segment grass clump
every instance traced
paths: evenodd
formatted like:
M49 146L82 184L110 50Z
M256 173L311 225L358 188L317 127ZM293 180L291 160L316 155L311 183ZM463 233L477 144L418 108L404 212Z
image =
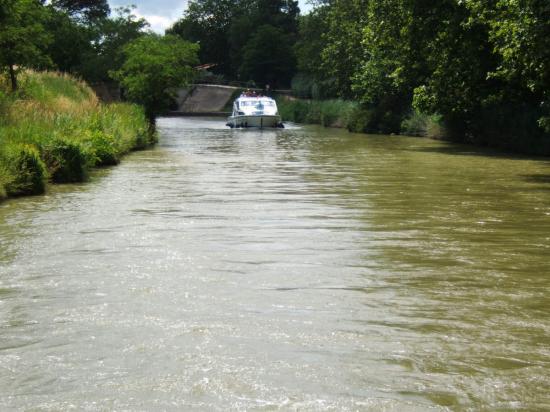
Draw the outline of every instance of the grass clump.
M0 81L0 199L9 196L40 193L44 191L44 182L48 179L55 183L84 182L91 167L114 165L120 162L122 156L132 150L142 149L156 142L156 136L151 132L142 107L124 103L100 104L92 89L83 82L65 74L29 71L21 75L20 88L16 93L8 93L9 85Z
M0 155L0 165L2 183L0 191L2 196L12 196L35 195L44 193L47 173L45 165L41 158L38 150L34 146L26 144L14 144L5 148Z
M48 169L51 181L55 183L71 183L85 181L87 174L87 157L84 148L77 143L61 139L56 139L46 143L42 148L43 156Z

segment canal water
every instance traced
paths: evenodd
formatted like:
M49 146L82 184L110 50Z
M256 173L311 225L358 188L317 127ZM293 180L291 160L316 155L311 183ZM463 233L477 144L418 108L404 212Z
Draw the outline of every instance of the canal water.
M228 130L221 119L162 118L158 123L161 141L155 149L131 154L117 167L99 170L87 184L56 186L45 196L12 200L0 204L0 410L65 411L299 410L328 411L550 410L550 161L486 153L469 147L415 138L354 135L342 130L291 126L284 130Z

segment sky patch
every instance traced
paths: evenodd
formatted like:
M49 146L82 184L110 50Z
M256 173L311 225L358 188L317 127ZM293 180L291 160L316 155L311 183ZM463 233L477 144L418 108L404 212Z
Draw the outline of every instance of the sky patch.
M152 30L161 34L183 15L183 13L187 6L187 0L135 0L131 1L117 0L110 0L109 3L113 10L117 7L126 6L130 4L135 4L136 8L134 14L147 20L151 26ZM299 0L301 11L306 11L310 9L305 0Z

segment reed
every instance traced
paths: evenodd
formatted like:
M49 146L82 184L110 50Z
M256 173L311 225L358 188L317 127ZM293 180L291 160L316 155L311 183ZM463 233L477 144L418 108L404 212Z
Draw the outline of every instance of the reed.
M353 116L353 112L357 110L358 104L354 102L339 99L323 100L306 100L291 98L284 96L280 96L277 100L279 111L282 117L283 121L290 121L299 123L316 124L320 124L327 127L347 127Z
M38 180L59 183L84 181L91 167L117 164L123 155L132 150L142 149L155 142L156 136L152 133L141 107L125 103L101 104L90 87L83 82L68 75L54 72L36 72L28 71L21 76L20 89L14 94L7 93L8 85L0 82L0 197L43 193L46 186L37 184ZM34 173L26 173L23 164L34 165Z

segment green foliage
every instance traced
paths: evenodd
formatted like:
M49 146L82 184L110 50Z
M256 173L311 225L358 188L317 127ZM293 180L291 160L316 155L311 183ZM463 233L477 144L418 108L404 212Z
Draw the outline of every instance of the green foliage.
M308 100L279 98L277 104L283 120L302 123L319 124L328 127L348 127L354 113L357 109L357 104L348 101L338 100Z
M405 135L429 137L431 138L440 139L445 137L445 129L440 115L430 115L413 110L401 123L401 129L400 133Z
M272 85L288 85L294 72L295 60L293 49L297 32L298 1L289 0L191 0L184 15L167 33L176 35L188 41L200 43L199 57L202 62L216 64L213 70L229 78L244 81L252 80L263 87L266 82ZM269 59L271 65L262 61Z
M92 90L83 82L78 81L66 75L58 75L54 74L50 75L34 72L28 72L21 75L22 89L19 95L28 101L34 101L46 105L51 104L56 100L64 98L70 101L79 103L96 102L96 97Z
M300 16L298 22L298 39L294 47L296 56L298 71L311 78L318 80L323 77L321 51L327 47L327 36L325 36L328 26L328 20L327 16L329 8L325 6L314 9L308 15Z
M299 73L294 76L291 82L291 88L293 96L300 98L311 98L313 94L313 89L315 86L315 79L307 74L305 73Z
M127 96L131 100L144 106L148 118L153 119L158 114L168 109L173 97L169 90L189 84L195 75L194 66L198 64L197 53L199 49L198 45L183 40L173 35L162 36L150 34L137 39L129 43L124 50L126 59L121 69L111 74L125 88Z
M44 50L51 40L50 34L45 30L44 25L48 17L45 7L37 0L3 0L0 4L0 69L9 73L12 91L17 90L17 74L25 68L45 67L50 61Z
M401 126L401 134L413 136L427 136L428 118L430 117L424 114L414 111L402 121Z
M359 100L362 106L355 114L353 129L372 132L444 135L457 140L530 152L546 153L550 134L550 5L538 0L513 1L507 0L428 1L392 0L344 0L323 2L312 15L301 19L300 36L296 48L299 69L305 74L296 77L294 88L299 95L311 97L313 85L323 85L324 90L335 88L336 94ZM321 64L313 52L320 49ZM415 115L415 111L427 115Z
M232 76L234 73L231 67L231 52L229 44L229 34L231 27L234 18L241 13L240 2L233 0L196 0L188 2L188 6L182 19L176 22L166 33L176 35L185 40L200 44L199 57L201 62L218 64L215 68L216 72Z
M75 73L90 82L99 82L112 81L109 75L109 71L118 70L122 65L124 58L122 51L124 46L131 41L145 34L148 24L144 19L136 17L133 13L133 7L122 7L115 9L115 13L110 17L104 8L105 2L96 2L65 0L57 0L51 6L45 7L50 16L46 22L46 29L52 35L52 40L46 51L56 68L64 72ZM84 9L73 9L78 6Z
M55 8L64 11L69 15L79 20L87 22L93 22L99 19L107 17L110 11L110 8L107 0L52 0L51 3Z
M52 73L26 72L21 77L21 87L17 95L10 95L4 99L5 93L0 93L3 108L0 120L0 197L36 193L40 193L40 182L48 177L55 183L76 182L86 179L90 167L115 164L130 150L141 149L155 142L156 136L151 132L142 107L123 103L104 105L99 104L93 91L82 82L68 76Z
M5 115L10 101L8 94L5 92L0 88L0 127L1 125L2 119Z
M115 15L109 18L100 19L92 28L93 31L92 50L83 57L77 70L86 80L92 82L107 81L111 80L109 73L120 69L125 61L124 51L124 47L132 41L146 34L146 30L150 25L142 18L137 18L133 13L133 7L122 7L115 10Z
M294 71L294 64L292 50L292 39L280 29L270 25L265 25L258 28L254 34L246 44L243 49L242 56L242 61L239 71L241 78L252 79L261 85L265 84L279 86L290 83L290 80Z
M73 73L79 72L83 61L89 56L93 56L94 52L93 43L95 39L94 30L90 27L84 25L73 19L66 13L53 8L49 8L49 18L45 24L45 28L51 35L51 41L46 48L46 52L52 61L52 64L59 70L64 72Z
M42 148L42 154L51 179L55 183L66 183L81 182L85 180L87 175L87 157L83 147L77 143L62 139L54 139L46 143Z
M362 133L366 132L370 130L372 126L372 110L361 108L357 108L350 114L350 119L348 123L347 128L350 132Z
M45 166L36 147L26 144L14 143L16 144L9 144L3 148L0 157L0 177L3 188L0 191L5 192L6 195L11 196L35 195L44 193L45 189L45 182L47 174Z
M325 33L322 38L326 44L321 51L322 63L321 67L323 80L329 85L329 80L333 83L332 88L335 94L344 98L351 98L356 97L351 89L352 79L359 67L364 53L361 46L363 29L367 20L366 9L369 2L365 0L342 0L329 3L325 23L322 27Z

